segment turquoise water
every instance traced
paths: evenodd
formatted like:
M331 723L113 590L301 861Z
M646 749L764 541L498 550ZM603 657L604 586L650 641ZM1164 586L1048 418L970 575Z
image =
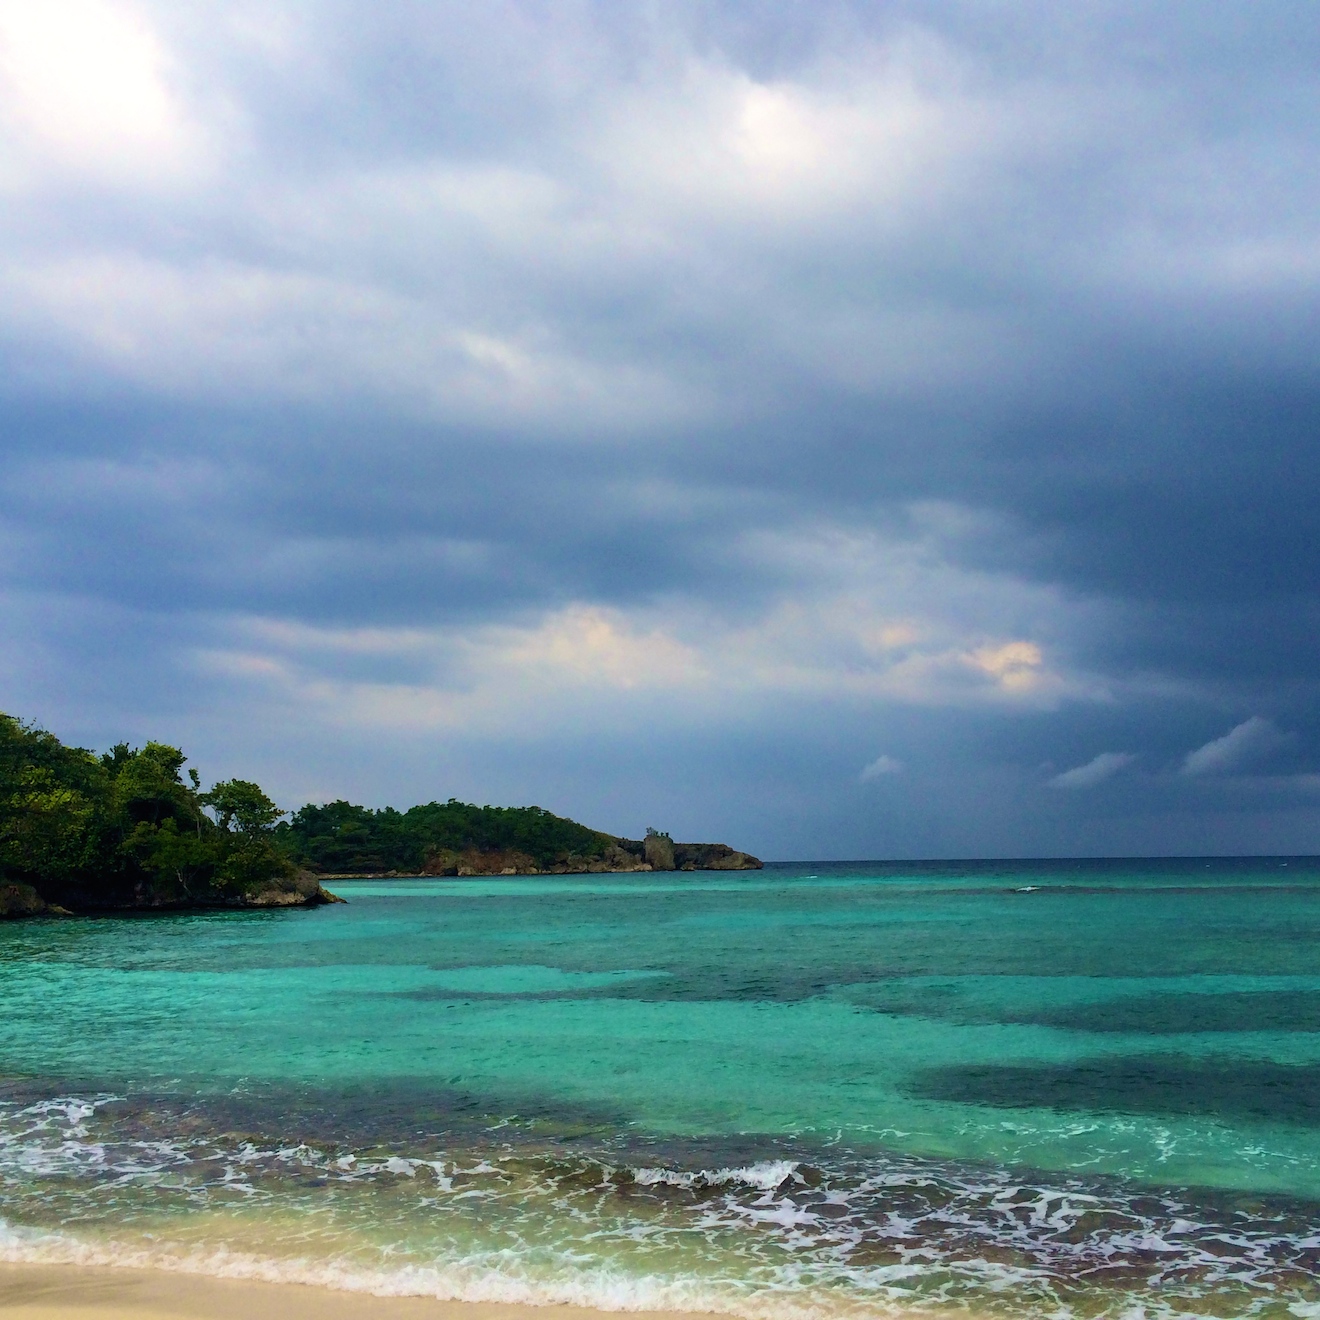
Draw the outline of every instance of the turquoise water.
M0 1258L123 1262L445 1297L584 1302L620 1310L672 1305L756 1317L839 1316L949 1307L1039 1315L1320 1315L1320 866L1305 859L1234 861L771 866L760 873L340 882L347 904L326 909L10 923L0 930Z

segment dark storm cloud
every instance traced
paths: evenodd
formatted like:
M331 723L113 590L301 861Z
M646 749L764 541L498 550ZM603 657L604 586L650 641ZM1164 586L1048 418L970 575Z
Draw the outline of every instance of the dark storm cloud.
M161 6L104 0L34 9L1 0L0 410L9 705L103 742L115 719L263 764L281 791L404 797L443 737L446 792L548 798L578 812L631 810L702 759L720 782L663 794L695 830L728 818L782 850L939 851L1050 851L1262 846L1274 822L1295 846L1320 845L1305 774L1320 763L1315 486L1320 473L1318 22L1299 4L1161 6L394 4L371 12L339 4ZM1252 778L1181 775L1183 757L1255 717L1292 736L1259 751ZM549 749L571 743L615 784L607 793Z

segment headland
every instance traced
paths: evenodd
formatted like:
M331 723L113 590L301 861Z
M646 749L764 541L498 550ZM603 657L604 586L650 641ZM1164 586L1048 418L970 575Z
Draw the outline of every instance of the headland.
M483 807L449 798L408 808L368 808L341 800L285 812L254 781L221 780L206 791L181 749L153 741L138 749L121 742L103 754L65 745L51 733L0 712L0 918L177 910L310 907L342 901L322 886L323 878L398 876L497 876L623 872L758 869L761 860L721 843L675 843L666 832L649 829L640 841L611 835L537 807Z

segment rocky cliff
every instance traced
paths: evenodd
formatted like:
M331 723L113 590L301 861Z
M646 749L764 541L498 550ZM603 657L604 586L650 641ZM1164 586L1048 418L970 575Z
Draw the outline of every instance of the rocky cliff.
M60 908L54 908L44 900L32 886L20 883L0 884L0 918L11 918L40 915L51 913L64 914L67 910Z
M182 772L187 759L181 749L153 741L138 749L121 742L102 754L66 745L49 732L0 711L0 917L163 910L304 907L337 901L319 882L334 877L429 874L471 876L757 868L759 860L720 844L675 844L667 835L651 829L643 841L618 838L537 806L503 807L437 799L407 809L369 808L340 799L284 812L254 781L220 780L204 791L198 771Z
M83 902L61 895L72 907L49 901L32 885L21 883L0 883L0 920L36 916L104 915L137 911L172 911L206 909L251 909L318 906L346 901L323 888L318 877L304 871L292 876L273 877L267 886L254 892L228 895L216 893L182 897L176 893L164 894L142 889L130 899Z
M546 865L538 865L533 857L519 850L495 848L437 849L428 855L422 873L437 876L500 876L548 874L586 874L672 871L761 869L761 860L723 844L674 843L665 836L653 834L642 840L616 839L597 855L570 854Z

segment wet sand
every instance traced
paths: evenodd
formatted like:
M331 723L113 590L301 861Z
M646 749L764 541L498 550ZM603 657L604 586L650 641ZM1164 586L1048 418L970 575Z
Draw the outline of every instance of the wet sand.
M6 1320L602 1320L603 1312L572 1306L533 1307L507 1303L450 1302L416 1297L381 1297L294 1284L275 1284L223 1279L164 1271L59 1265L0 1264L0 1312ZM630 1312L630 1320L684 1320L681 1312Z

